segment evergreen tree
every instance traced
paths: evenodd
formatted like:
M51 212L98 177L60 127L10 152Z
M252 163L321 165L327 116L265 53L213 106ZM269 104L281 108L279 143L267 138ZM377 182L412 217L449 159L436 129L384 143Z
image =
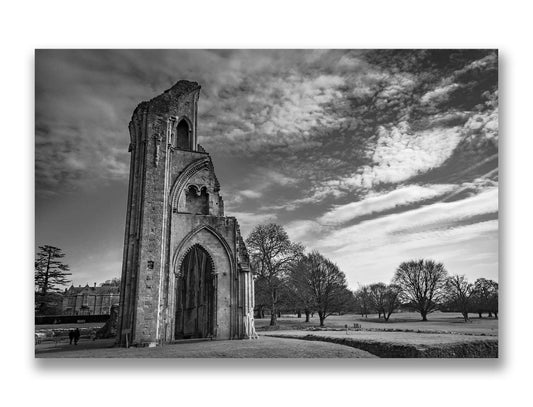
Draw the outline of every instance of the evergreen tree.
M69 266L59 260L65 257L65 255L60 248L48 245L43 246L39 246L40 251L37 254L35 262L35 281L36 291L45 296L47 293L60 291L59 286L67 285L71 281L67 277L71 275Z

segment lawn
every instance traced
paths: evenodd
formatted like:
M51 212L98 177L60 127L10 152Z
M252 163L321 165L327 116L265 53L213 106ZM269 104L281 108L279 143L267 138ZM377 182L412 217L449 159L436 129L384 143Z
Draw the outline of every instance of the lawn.
M113 340L81 341L77 346L65 344L57 346L40 345L36 347L36 358L43 358L373 358L377 357L366 351L338 344L323 342L312 342L295 339L283 338L261 337L256 340L206 341L171 344L160 347L150 348L119 348L113 347Z
M364 341L383 342L404 345L422 346L427 345L431 346L461 343L466 342L473 342L483 340L497 340L494 338L489 338L484 336L464 335L458 335L438 333L434 334L428 333L404 332L357 331L350 331L347 333L344 331L316 331L318 332L284 330L280 332L265 332L261 334L267 336L304 337L308 335L320 337L326 337L348 339L354 339Z
M462 334L496 336L498 335L498 320L493 318L473 318L466 324L459 313L448 313L436 312L428 315L428 321L422 321L418 313L405 312L393 314L388 322L378 318L377 314L372 314L365 318L359 315L349 314L340 316L334 315L328 317L325 322L325 328L340 329L346 326L353 328L354 324L359 324L363 330L394 331L412 331ZM278 321L279 328L269 327L270 318L255 319L255 326L258 331L281 330L301 330L319 327L319 321L316 315L309 323L305 323L305 317L299 318L293 315L283 315Z
M174 344L153 348L132 348L128 349L113 347L114 340L90 340L88 336L83 336L78 346L70 345L66 337L54 337L54 342L44 341L35 347L36 358L75 358L253 358L331 358L378 357L498 357L498 320L486 318L473 318L466 324L459 313L436 313L429 314L428 321L423 322L417 313L394 313L387 323L373 314L364 319L359 315L330 316L326 319L325 328L319 328L319 322L316 316L307 323L293 315L285 315L278 319L279 327L269 327L269 318L255 320L256 329L261 336L259 340L223 341L207 341ZM91 323L64 325L37 326L36 329L61 330L75 327L94 328ZM346 334L345 325L350 328ZM358 324L358 328L354 330L354 324Z
M277 331L264 332L263 335L284 338L300 339L310 341L320 341L345 345L368 351L380 357L389 358L455 358L459 357L466 358L498 358L498 341L497 337L439 333L395 332L371 331L300 331L282 330Z

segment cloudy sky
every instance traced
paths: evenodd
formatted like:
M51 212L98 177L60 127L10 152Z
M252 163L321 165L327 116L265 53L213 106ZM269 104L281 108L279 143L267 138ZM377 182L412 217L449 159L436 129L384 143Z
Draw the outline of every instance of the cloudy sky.
M390 280L400 262L423 257L443 262L451 274L465 274L471 281L481 276L498 280L498 56L493 50L344 50L136 51L41 50L36 52L36 138L35 143L36 245L51 244L63 248L75 284L93 283L120 276L129 165L128 123L136 105L163 92L181 78L201 83L198 126L199 143L211 154L222 189L227 215L236 216L246 237L256 223L273 222L283 224L292 239L331 258L345 271L350 286Z

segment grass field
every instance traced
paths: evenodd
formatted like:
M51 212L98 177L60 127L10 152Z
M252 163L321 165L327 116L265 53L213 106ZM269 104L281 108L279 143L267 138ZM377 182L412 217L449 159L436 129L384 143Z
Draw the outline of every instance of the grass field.
M483 340L495 340L495 338L488 338L483 336L465 335L459 335L439 333L391 332L367 331L350 331L347 333L344 331L323 331L315 332L286 330L281 332L266 332L261 335L268 336L276 335L290 337L303 337L307 335L318 336L324 336L338 338L347 338L368 341L393 343L397 344L406 345L422 346L427 345L431 346L438 345L442 345L476 341Z
M487 336L461 335L437 333L395 332L363 331L321 331L317 332L284 330L266 332L262 335L283 338L301 339L308 341L318 341L341 344L368 351L377 356L384 358L498 358L498 338Z
M224 341L204 341L189 343L180 343L153 348L113 348L114 340L91 340L83 336L78 346L70 345L67 338L57 338L53 341L44 341L35 347L36 358L210 358L333 358L382 357L498 357L498 320L486 318L473 318L466 324L459 313L435 313L428 315L428 322L421 321L420 315L415 313L403 313L393 314L387 323L373 314L364 319L359 315L330 316L326 320L325 327L319 329L319 322L316 316L307 324L304 318L288 315L278 319L279 327L269 327L269 318L255 320L256 329L260 335L260 340ZM35 330L44 329L97 328L86 324L39 326ZM350 328L347 334L345 325ZM360 327L354 330L354 324Z
M498 319L489 318L473 318L465 323L460 314L436 312L428 316L428 321L422 321L418 313L402 313L394 314L387 323L376 315L370 315L366 318L356 315L329 316L326 320L325 327L320 328L318 318L314 318L308 323L304 323L305 319L292 316L284 316L278 320L279 327L270 327L268 319L256 320L256 329L264 335L288 338L299 338L310 341L323 341L342 344L366 350L381 357L498 357ZM348 332L344 327L348 325ZM353 328L356 323L358 328Z
M43 358L373 358L377 357L366 351L338 344L322 342L311 342L295 339L281 338L261 337L257 340L213 341L207 341L173 344L152 348L118 348L112 347L114 340L81 341L77 346L71 345L50 346L42 345L36 347L36 358Z
M448 313L436 312L428 315L428 321L421 321L419 313L394 313L388 322L378 318L377 314L370 314L367 319L358 315L348 314L340 316L332 315L325 320L325 329L340 329L346 326L353 328L354 324L359 324L363 330L391 331L412 331L450 333L472 335L498 336L498 320L493 318L472 318L469 322L465 323L460 313ZM305 323L305 317L299 318L293 315L283 315L278 320L278 328L269 327L270 318L255 319L255 326L258 331L277 330L301 330L319 327L319 321L316 315L309 323Z

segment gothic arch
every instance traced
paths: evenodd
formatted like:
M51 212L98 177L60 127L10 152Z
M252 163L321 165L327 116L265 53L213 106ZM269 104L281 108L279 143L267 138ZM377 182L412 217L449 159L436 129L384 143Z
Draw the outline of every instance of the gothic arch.
M175 276L173 307L174 325L173 323L174 339L204 338L216 336L216 324L217 292L216 275L212 256L202 244L195 243L187 249L179 265L178 272Z
M212 165L210 159L206 157L195 161L188 165L181 173L174 182L171 188L170 193L170 197L169 201L172 207L177 207L178 205L179 198L184 188L188 182L195 174L204 169L209 169Z
M176 274L176 266L180 265L186 253L190 248L184 251L183 252L183 248L189 245L194 236L204 230L205 230L214 236L218 241L221 245L227 257L229 262L230 270L235 270L235 263L233 258L231 249L226 241L215 229L208 225L203 225L198 227L192 231L188 233L178 245L175 250L173 257L172 264L172 268ZM211 256L212 256L208 248L204 247ZM217 268L214 268L216 273ZM194 245L190 245L191 247Z
M197 246L204 250L208 255L213 273L216 274L216 266L213 260L213 257L209 250L199 243L194 243L188 247L180 258L179 262L174 270L176 277L181 277L181 268L183 261L188 254Z
M185 116L178 119L174 129L175 138L174 147L183 150L193 150L193 126L190 120Z
M180 307L178 292L180 284L180 273L184 260L195 246L200 246L206 251L213 262L212 265L216 310L214 318L215 329L214 336L229 338L231 330L231 305L233 300L231 298L233 277L236 269L235 260L229 245L223 237L214 229L206 224L196 228L181 239L175 248L171 258L170 270L171 276L169 280L169 305L168 314L171 318L169 327L175 336L180 329L180 314L178 314Z

